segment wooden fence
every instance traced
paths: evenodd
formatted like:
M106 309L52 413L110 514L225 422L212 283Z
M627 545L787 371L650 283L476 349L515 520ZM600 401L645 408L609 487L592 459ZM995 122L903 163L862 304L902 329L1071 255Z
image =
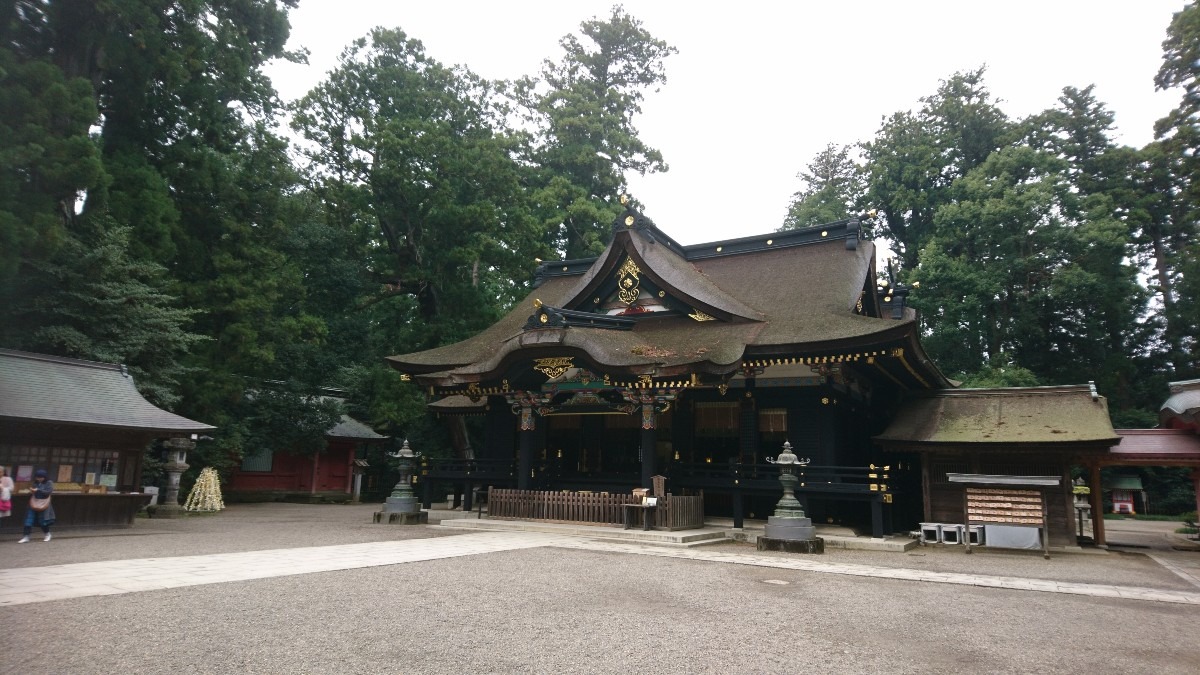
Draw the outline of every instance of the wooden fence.
M625 504L640 503L641 498L624 492L616 494L563 491L559 492L489 488L487 502L489 519L538 520L551 522L619 525L623 523L623 508ZM654 518L656 527L672 530L693 529L703 527L703 496L667 496L659 498Z

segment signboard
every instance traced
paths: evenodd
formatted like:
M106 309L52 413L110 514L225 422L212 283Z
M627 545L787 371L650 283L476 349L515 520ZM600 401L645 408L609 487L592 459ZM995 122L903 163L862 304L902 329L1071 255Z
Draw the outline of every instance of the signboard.
M1035 526L1043 526L1043 510L1041 491L1030 490L966 487L967 513L969 522Z

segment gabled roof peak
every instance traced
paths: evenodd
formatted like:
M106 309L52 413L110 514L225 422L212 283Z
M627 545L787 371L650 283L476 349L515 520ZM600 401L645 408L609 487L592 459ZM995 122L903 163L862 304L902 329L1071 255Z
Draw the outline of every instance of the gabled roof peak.
M635 231L640 233L652 244L662 245L680 256L685 258L684 247L657 227L651 219L647 217L636 208L632 199L627 194L622 194L619 199L621 204L626 209L613 221L612 230L615 238L618 233L625 231Z
M693 261L843 240L847 251L858 250L861 239L862 226L860 218L854 217L806 228L773 232L684 246L659 229L654 222L624 200L625 210L613 223L614 241L624 232L638 233L650 244L660 246L687 261ZM536 270L534 284L535 289L550 277L585 275L599 257L541 262Z

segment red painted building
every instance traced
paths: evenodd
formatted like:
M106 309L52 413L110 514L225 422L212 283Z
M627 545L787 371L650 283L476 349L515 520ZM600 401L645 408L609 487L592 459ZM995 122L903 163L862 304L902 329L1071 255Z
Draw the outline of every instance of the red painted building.
M327 448L313 456L294 454L282 449L267 449L244 458L241 466L233 471L226 490L231 500L280 500L343 501L357 498L355 479L357 468L361 470L363 462L356 459L358 449L364 444L381 442L389 438L378 434L362 423L343 414L341 421L326 434Z

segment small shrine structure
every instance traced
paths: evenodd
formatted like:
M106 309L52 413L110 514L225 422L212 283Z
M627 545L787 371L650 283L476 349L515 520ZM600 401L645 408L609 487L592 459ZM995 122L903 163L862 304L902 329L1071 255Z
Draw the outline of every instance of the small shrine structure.
M172 459L167 464L169 484L157 510L163 516L178 508L178 478L187 469L186 452L194 447L196 435L213 431L215 427L179 416L155 406L139 394L127 369L120 365L11 350L0 348L0 464L10 468L18 494L27 487L34 469L45 468L55 485L54 502L59 528L132 526L134 514L151 498L142 492L142 463L145 449L155 440L164 440ZM2 519L4 528L19 528L28 499L13 498L14 517Z

